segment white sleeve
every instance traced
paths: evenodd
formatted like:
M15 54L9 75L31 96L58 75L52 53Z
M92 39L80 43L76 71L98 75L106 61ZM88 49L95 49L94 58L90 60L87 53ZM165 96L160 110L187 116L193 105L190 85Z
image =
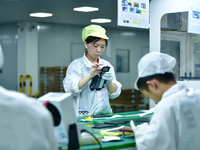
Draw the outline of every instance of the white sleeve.
M47 138L50 146L50 150L58 150L58 145L57 140L54 134L53 124L52 121L53 123L52 117L50 120L49 118L48 127L46 129Z
M117 91L111 94L108 92L109 93L109 97L110 99L114 99L118 97L121 93L121 87L122 87L121 83L116 80L115 72L114 71L114 67L110 64L111 67L110 70L111 73L114 74L114 78L112 82L114 83L117 89L115 90Z
M78 96L79 94L82 90L79 90L78 85L79 82L82 77L82 74L81 69L77 64L73 62L73 63L70 64L67 70L66 75L66 76L63 81L63 85L65 92L69 92L73 94L73 96Z
M111 94L108 92L109 93L109 97L110 99L114 99L118 97L121 93L121 87L122 87L121 83L117 82L119 81L113 80L112 82L114 83L117 89L116 92L115 92Z
M36 107L38 109L34 109L37 111L35 114L40 116L37 116L37 122L39 122L35 124L37 128L37 132L33 133L36 134L39 130L41 133L42 137L37 137L40 138L41 143L47 147L48 147L49 150L58 150L58 143L55 135L54 132L53 116L52 115L40 102L38 105L38 101L34 101L32 104L32 107ZM34 117L33 122L35 118L36 120L36 117ZM33 119L33 116L32 117Z
M138 150L160 150L165 149L174 150L176 149L176 145L175 134L176 127L174 110L170 109L164 109L162 106L161 108L156 110L151 120L149 126L148 124L146 131L141 134L137 134L137 133L137 129L135 135L136 145ZM139 129L138 132L140 132ZM137 136L137 135L138 135L138 139Z

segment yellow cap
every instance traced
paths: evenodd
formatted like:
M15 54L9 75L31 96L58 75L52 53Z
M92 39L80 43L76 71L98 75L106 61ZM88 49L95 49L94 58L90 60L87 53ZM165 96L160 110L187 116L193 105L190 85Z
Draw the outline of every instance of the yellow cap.
M86 26L83 30L82 33L82 37L83 43L87 38L88 37L90 36L97 37L104 39L110 39L106 36L105 32L106 34L106 30L100 26L98 25L88 25L90 26Z

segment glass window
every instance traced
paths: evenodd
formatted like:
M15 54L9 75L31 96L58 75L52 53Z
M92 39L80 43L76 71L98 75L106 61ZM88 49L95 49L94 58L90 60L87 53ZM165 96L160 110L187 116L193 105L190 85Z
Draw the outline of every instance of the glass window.
M161 52L164 53L168 54L176 58L177 63L176 64L174 72L176 80L179 80L180 74L180 41L176 41L162 40L161 43Z
M129 50L127 49L117 49L116 52L116 61L117 65L116 65L117 67L116 68L117 72L129 72L129 55L130 57L129 52Z
M195 53L194 57L194 61L195 73L195 77L200 77L200 40L196 40L194 43L194 55Z

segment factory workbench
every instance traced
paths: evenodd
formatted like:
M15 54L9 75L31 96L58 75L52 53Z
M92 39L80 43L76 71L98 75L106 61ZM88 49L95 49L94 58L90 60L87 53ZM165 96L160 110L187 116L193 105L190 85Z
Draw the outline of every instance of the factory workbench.
M137 126L138 122L135 121L139 118L142 118L139 116L137 116L137 114L141 114L144 112L137 111L133 111L131 112L115 113L111 115L116 117L107 117L93 118L93 121L85 121L85 117L79 117L78 120L78 125L80 130L83 129L84 129L95 135L101 135L100 132L102 130L124 126L130 127L130 121L128 120L133 120ZM111 150L122 149L131 148L135 147L135 142L134 135L128 135L124 136L118 136L122 139L119 141L105 142L101 142L102 148L103 150L107 150L107 149ZM104 122L113 121L122 121L125 120L128 122L125 124L119 124L115 126L117 127L99 128L93 128L94 125L104 124ZM99 144L96 144L92 145L86 145L80 146L79 150L96 150L100 149L100 148ZM59 145L60 149L66 149L68 148L64 148L68 146L60 144ZM152 115L153 114L149 114L145 116L142 117L151 117ZM112 114L107 114L110 115Z

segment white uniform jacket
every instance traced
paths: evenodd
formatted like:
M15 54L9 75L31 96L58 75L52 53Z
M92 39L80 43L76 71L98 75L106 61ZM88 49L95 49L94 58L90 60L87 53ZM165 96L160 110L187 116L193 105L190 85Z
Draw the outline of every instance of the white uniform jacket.
M121 89L122 85L116 80L116 76L112 82L116 85L117 89L118 90L114 93L110 94L106 86L100 90L93 90L93 91L90 89L91 79L80 91L78 87L79 80L86 76L90 74L90 69L92 65L92 64L87 58L84 53L84 56L75 60L69 65L67 70L65 79L63 81L63 87L64 85L65 92L71 92L75 98L74 105L76 112L77 117L79 115L78 111L88 111L90 115L112 113L112 110L109 103L109 98L113 99L119 96L121 92ZM103 64L105 66L110 66L110 68L109 72L111 72L115 75L114 69L112 65L107 61L103 59L99 58L99 64Z
M164 93L160 102L156 106L154 114L149 124L146 129L142 134L141 138L136 139L137 150L200 150L200 90L189 89L184 85L177 83Z
M51 115L47 109L39 102L35 99L28 97L24 94L14 91L9 91L4 88L0 86L0 143L0 150L57 150L58 148L57 142L53 132L53 120Z

